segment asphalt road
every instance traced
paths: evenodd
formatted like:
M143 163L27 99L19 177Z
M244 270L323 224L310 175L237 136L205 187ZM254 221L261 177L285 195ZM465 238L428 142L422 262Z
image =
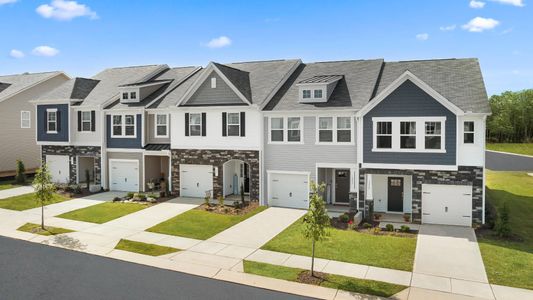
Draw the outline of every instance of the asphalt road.
M0 299L129 299L265 299L309 299L302 297L246 286L130 263L48 246L8 238L0 237Z
M498 171L529 171L533 172L533 157L529 157L509 154L494 152L490 151L486 151L486 168L491 170Z

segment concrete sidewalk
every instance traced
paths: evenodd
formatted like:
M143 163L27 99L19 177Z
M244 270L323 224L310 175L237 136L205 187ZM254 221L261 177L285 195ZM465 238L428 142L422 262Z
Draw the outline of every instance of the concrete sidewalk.
M0 200L25 194L32 193L34 192L34 188L31 186L21 186L23 187L18 187L9 189L1 190L0 193Z

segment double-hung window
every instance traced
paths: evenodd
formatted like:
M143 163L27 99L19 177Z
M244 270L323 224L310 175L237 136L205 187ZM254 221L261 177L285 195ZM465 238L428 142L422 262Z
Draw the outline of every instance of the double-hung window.
M431 122L425 122L425 149L441 149L442 147L442 135L441 122L433 121L429 121Z
M311 90L305 89L307 90L303 90L302 93L302 97L303 99L307 99L311 98Z
M227 113L227 135L230 136L240 136L240 113Z
M135 136L135 116L133 115L125 115L124 119L125 121L125 128L124 133L125 131L125 136Z
M464 134L463 132L464 138L464 143L467 144L473 144L474 142L474 122L472 121L465 121L464 124Z
M137 93L135 92L130 92L130 99L136 99L137 97Z
M122 95L122 99L127 100L128 99L128 95L130 95L126 92L123 92Z
M112 118L112 135L115 136L122 136L122 115L113 115Z
M155 117L155 123L156 121L155 128L155 136L158 137L168 137L168 115L164 114L156 114Z
M287 126L288 130L287 135L287 141L290 142L300 142L301 140L301 121L300 117L288 117L287 120Z
M387 122L377 122L376 125L376 148L383 149L391 149L392 147L392 122L385 121Z
M49 109L51 110L47 110L47 133L57 133L57 110L53 109Z
M351 123L351 117L337 117L337 142L342 143L351 142L351 135L352 137L351 128L352 128Z
M283 142L284 140L284 118L282 117L274 117L270 118L270 130L271 142Z
M30 128L31 128L31 112L29 111L21 111L21 128L25 129Z
M318 126L319 124L319 134L318 132L319 138L319 142L333 142L333 117L319 117Z
M202 134L202 117L201 113L193 113L189 114L189 128L190 136L201 136Z
M314 98L318 98L319 99L323 97L323 90L321 89L316 89L312 92L314 93Z
M291 143L297 144L302 142L303 118L302 117L291 117L270 117L270 142Z
M407 122L400 122L400 148L403 149L415 149L416 147L416 122L412 122L411 121Z
M85 132L90 131L91 131L92 123L91 112L89 111L82 111L81 114L81 131Z
M125 114L127 115L112 115L112 137L125 137L132 138L136 137L136 124L135 115Z

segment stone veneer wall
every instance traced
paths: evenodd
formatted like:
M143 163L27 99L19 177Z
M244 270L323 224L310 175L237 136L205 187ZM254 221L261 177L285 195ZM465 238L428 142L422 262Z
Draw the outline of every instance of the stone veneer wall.
M94 176L94 180L97 185L101 184L101 148L94 146L69 146L47 145L42 145L42 161L46 161L46 155L65 155L69 156L70 176L70 183L73 184L77 182L77 156L94 157L94 169L95 173Z
M422 195L422 184L437 184L460 185L472 185L472 220L474 224L481 224L483 212L483 168L479 167L459 166L457 171L412 170L378 169L360 169L359 188L359 207L364 207L365 216L368 212L368 202L365 198L365 174L407 175L412 176L412 219L413 223L421 223Z
M218 168L218 176L213 175L213 194L215 198L223 194L223 173L224 171L223 164L228 161L233 159L243 161L249 165L250 171L250 200L259 200L260 181L259 180L260 167L259 158L259 151L247 150L209 150L187 149L171 149L172 169L172 186L173 192L179 196L180 184L180 175L179 164L186 164L211 165Z

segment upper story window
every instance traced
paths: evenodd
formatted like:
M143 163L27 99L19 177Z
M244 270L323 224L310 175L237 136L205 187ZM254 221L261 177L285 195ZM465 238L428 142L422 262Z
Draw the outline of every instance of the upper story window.
M388 149L392 148L392 122L377 122L376 127L376 148L384 149Z
M441 149L442 141L442 137L441 122L425 122L425 149Z
M240 113L227 113L227 135L230 136L240 136Z
M122 99L126 100L130 98L128 96L130 95L126 92L123 92L122 95Z
M302 98L307 99L311 98L311 90L304 89L306 90L302 90Z
M416 122L400 122L400 148L403 149L415 149L416 147Z
M168 115L166 114L156 114L155 117L155 136L158 137L168 137Z
M475 131L474 126L474 122L472 121L465 121L464 124L464 134L463 132L464 137L463 137L465 145L466 144L473 144L474 142L474 135Z
M112 138L122 138L124 137L129 138L136 138L136 120L135 115L127 114L123 115L112 115Z
M352 117L346 116L341 117L318 117L318 126L317 143L332 143L345 144L353 142L352 134L353 130L353 126Z
M274 117L270 118L270 141L273 142L283 142L284 140L284 118L282 117Z
M135 92L130 92L130 99L133 99L131 100L136 99L137 99L137 93Z
M25 129L30 128L31 128L31 112L29 111L21 111L21 128Z
M91 131L92 127L92 119L91 112L89 111L82 111L81 114L81 131L87 132L85 131Z
M201 136L202 134L202 117L201 113L193 113L189 114L189 130L190 136Z
M319 142L333 142L333 117L319 117Z
M274 143L278 142L281 143L302 143L303 119L302 117L272 117L269 119L270 133L269 142Z
M287 119L287 126L288 130L287 135L287 141L290 142L300 142L301 140L301 118L299 117L290 117L288 118Z
M314 98L323 98L323 90L321 89L315 89L314 92Z
M338 117L337 120L337 142L351 142L351 135L352 137L351 130L352 126L351 125L351 117Z
M57 113L58 113L57 109L47 109L46 113L47 115L47 133L57 133Z

